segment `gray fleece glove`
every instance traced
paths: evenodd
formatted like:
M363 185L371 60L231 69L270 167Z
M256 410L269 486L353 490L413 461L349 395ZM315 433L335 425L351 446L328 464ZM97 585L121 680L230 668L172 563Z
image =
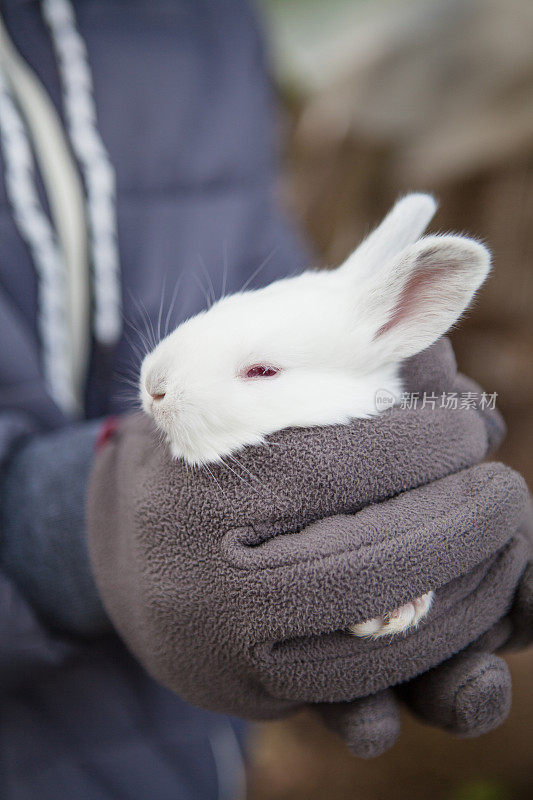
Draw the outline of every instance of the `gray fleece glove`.
M270 437L270 447L251 447L241 452L234 472L219 466L191 471L171 458L166 447L160 445L149 420L139 415L125 419L96 461L90 484L88 514L90 548L98 587L112 621L129 647L154 676L193 704L250 718L276 717L311 703L358 755L373 756L392 744L399 731L397 703L390 688L416 678L407 701L428 720L463 733L481 732L501 720L508 707L508 674L498 657L482 655L510 637L512 624L508 618L532 546L524 526L527 491L522 478L501 464L478 464L503 433L498 414L438 408L415 410L394 409L373 420L356 421L347 426L287 430ZM373 641L355 638L346 632L348 626L382 614L432 589L437 591L433 608L417 629L401 636ZM407 389L438 392L471 385L457 378L450 345L443 340L409 365ZM491 709L485 710L487 689L500 692ZM436 670L436 666L464 650L467 655Z

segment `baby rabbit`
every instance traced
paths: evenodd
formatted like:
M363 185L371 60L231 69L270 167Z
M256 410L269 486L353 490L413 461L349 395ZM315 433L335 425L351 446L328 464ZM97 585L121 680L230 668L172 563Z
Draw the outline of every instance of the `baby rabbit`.
M490 270L490 254L482 244L462 236L436 235L419 238L435 212L436 203L430 195L412 194L400 199L379 227L334 271L307 271L295 277L279 280L262 289L241 292L218 300L211 308L182 323L147 355L141 367L140 390L142 405L168 440L172 455L196 466L215 462L245 446L264 443L266 435L287 427L341 424L377 414L376 391L385 389L398 399L402 392L400 369L403 360L427 348L459 319ZM355 635L374 637L402 631L418 623L428 612L433 598L432 591L383 617L353 626Z

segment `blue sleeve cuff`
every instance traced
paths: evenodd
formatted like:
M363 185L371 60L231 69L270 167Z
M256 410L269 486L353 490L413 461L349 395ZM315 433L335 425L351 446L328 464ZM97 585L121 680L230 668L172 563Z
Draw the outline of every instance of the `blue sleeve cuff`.
M0 489L0 568L10 577L44 622L51 628L83 636L93 636L109 630L110 625L100 600L91 571L87 545L85 518L86 491L93 459L94 447L101 425L101 420L86 422L50 433L35 435L20 444L6 463Z

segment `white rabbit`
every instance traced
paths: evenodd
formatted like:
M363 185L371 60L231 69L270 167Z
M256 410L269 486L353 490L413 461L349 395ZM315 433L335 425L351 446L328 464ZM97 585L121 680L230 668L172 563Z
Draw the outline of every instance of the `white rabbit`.
M402 392L400 367L403 360L427 348L457 321L490 270L490 253L481 243L464 237L449 235L420 237L435 212L437 204L430 195L413 194L399 200L382 223L337 270L309 271L295 277L279 280L262 289L241 292L221 299L209 309L184 322L147 355L141 367L140 390L142 405L168 439L172 455L196 466L216 461L246 445L261 444L267 435L287 427L337 424L378 414L375 392L385 389L398 399ZM351 630L358 635L378 636L407 629L428 613L433 597L431 592L383 617L357 625Z

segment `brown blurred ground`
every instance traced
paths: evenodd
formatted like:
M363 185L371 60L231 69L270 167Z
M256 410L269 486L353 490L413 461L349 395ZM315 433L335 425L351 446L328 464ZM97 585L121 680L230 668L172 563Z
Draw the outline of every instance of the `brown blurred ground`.
M460 5L453 3L453 14L440 16L432 37L429 23L423 36L406 36L384 48L381 57L362 64L313 98L285 98L290 123L284 194L307 232L323 266L335 266L385 214L399 194L412 190L429 190L437 196L441 206L430 230L464 232L485 240L494 254L494 271L473 308L452 336L460 368L490 392L498 392L498 403L508 425L508 436L496 457L520 471L533 487L533 49L533 3L520 0L492 3L466 3L463 18ZM249 798L255 800L480 800L530 800L533 796L533 651L508 657L514 681L514 701L510 718L499 730L475 740L458 740L406 717L400 743L390 752L368 763L354 758L307 713L289 721L258 726L254 742Z

